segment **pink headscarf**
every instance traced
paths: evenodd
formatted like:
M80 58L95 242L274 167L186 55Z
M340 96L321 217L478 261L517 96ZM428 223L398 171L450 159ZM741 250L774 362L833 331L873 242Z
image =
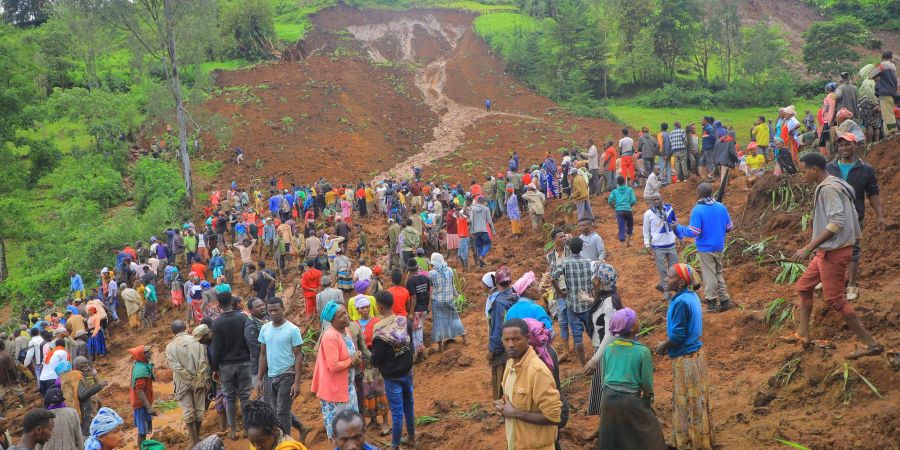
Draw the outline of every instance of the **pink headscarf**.
M512 288L517 294L521 296L525 291L535 280L535 275L533 271L530 271L526 273L513 284Z
M540 358L552 372L554 368L553 361L547 349L547 347L552 340L553 336L551 331L546 329L545 325L540 321L530 318L524 318L529 330L529 343L535 350Z
M842 108L837 112L836 117L839 119L850 119L853 117L853 113L847 109L846 108Z
M610 333L614 336L620 336L632 330L637 319L635 311L628 307L615 311L610 324Z

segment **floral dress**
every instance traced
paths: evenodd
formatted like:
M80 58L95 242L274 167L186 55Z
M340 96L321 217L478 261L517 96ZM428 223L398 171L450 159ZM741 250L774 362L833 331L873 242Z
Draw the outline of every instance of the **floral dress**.
M355 368L351 366L348 371L349 383L349 394L347 402L332 402L320 400L323 418L328 438L333 439L334 432L332 425L334 417L340 412L344 410L350 409L354 411L359 411L355 382ZM351 359L356 355L356 350L351 339L348 335L344 334L343 339Z

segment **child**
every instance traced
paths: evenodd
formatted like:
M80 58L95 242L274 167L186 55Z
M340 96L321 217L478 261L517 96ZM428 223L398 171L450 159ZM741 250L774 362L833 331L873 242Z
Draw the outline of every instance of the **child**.
M151 346L137 346L128 350L134 360L131 376L130 401L133 411L135 425L137 429L139 446L145 440L147 435L152 432L152 416L156 416L157 412L153 408L153 382L155 378L153 372L153 364L149 362L151 357Z

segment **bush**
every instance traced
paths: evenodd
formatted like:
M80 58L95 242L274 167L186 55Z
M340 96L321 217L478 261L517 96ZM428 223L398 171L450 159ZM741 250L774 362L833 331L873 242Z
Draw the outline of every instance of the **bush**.
M663 87L649 92L640 96L635 99L637 104L644 107L674 108L694 106L697 107L709 107L715 105L715 100L712 92L705 88L693 89L685 89L672 83L666 83Z
M180 173L174 162L169 162L149 157L141 157L132 168L134 183L134 194L135 206L138 213L145 213L150 205L157 200L161 200L171 209L175 209L184 199L185 195L184 184Z
M233 0L222 3L220 17L220 33L224 41L224 47L229 56L251 60L263 58L268 55L265 45L275 39L274 18L274 8L271 0Z
M747 79L739 79L731 83L727 88L716 94L716 101L717 105L737 108L742 107L781 105L789 104L795 96L795 90L793 81L785 75L773 79L757 82Z
M105 208L113 206L126 198L126 192L122 185L122 178L120 174L113 166L108 159L98 155L90 155L80 158L67 157L62 160L59 166L41 180L41 183L49 185L49 193L59 199L65 201L73 200L77 202L84 200L93 200Z

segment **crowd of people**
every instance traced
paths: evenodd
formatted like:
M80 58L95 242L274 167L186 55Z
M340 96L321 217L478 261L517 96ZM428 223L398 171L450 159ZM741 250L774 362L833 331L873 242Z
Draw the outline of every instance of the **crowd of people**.
M702 117L700 127L662 124L656 136L645 126L634 141L628 128L602 151L589 139L586 151L567 150L558 161L550 152L530 166L514 151L504 172L465 184L425 182L417 166L407 178L333 184L323 178L305 186L272 176L266 193L260 185L245 189L234 182L225 190L212 192L199 224L188 222L121 249L108 267L98 268L89 283L75 270L69 272L69 297L62 303L48 301L42 310L22 309L19 330L0 334L0 386L4 411L10 393L22 408L33 390L40 393L42 404L22 418L22 437L13 448L10 436L0 436L1 448L114 449L124 446L123 419L98 398L108 384L93 366L110 352L110 334L138 337L143 329L155 328L163 312L176 311L164 353L189 439L196 450L219 449L242 434L258 449L303 449L312 428L291 412L312 355L311 390L319 402L325 436L339 449L376 448L365 440L368 428L390 439L390 448L415 447L414 365L453 344L470 345L459 311L466 302L463 273L479 268L485 293L486 345L494 411L503 421L508 448L560 449L558 430L566 425L571 410L560 386L560 362L574 361L591 380L587 414L600 416L596 437L599 448L667 448L660 424L653 412L653 352L672 359L672 447L706 449L716 445L702 337L703 313L721 313L735 306L725 281L723 258L726 236L735 228L722 197L732 168L740 166L750 186L770 169L784 177L803 170L803 181L815 184L811 242L792 256L797 262L813 258L799 282L800 327L783 340L811 345L808 328L814 290L820 287L829 306L839 312L864 345L848 358L878 355L884 349L864 328L849 301L858 297L857 274L866 197L872 205L880 229L885 223L874 169L857 156L864 140L875 138L869 80L882 109L885 78L896 77L888 52L881 65L863 68L859 95L847 79L830 86L817 123L804 120L808 133L818 133L819 145L801 154L800 122L792 105L781 109L776 124L761 117L751 131L746 155L738 152L735 132L711 117ZM645 207L639 231L658 278L656 288L667 305L665 340L651 349L639 340L640 320L616 289L619 276L596 229L592 201L605 194L623 247L631 247L637 198L633 188L642 184ZM572 231L549 227L552 245L545 250L543 271L517 274L506 263L490 268L486 259L501 234L495 222L509 220L508 239L545 231L543 217L547 201L571 204L578 223ZM155 408L153 345L140 345L127 349L132 363L128 398L140 448L164 448L152 439ZM665 185L698 179L697 201L684 224L664 197ZM387 247L381 263L360 221L381 226ZM676 247L687 238L696 242L700 270L680 260ZM216 410L215 432L204 437L203 421L208 410ZM888 136L895 129L885 117L881 131ZM530 219L530 233L520 224L526 211Z

